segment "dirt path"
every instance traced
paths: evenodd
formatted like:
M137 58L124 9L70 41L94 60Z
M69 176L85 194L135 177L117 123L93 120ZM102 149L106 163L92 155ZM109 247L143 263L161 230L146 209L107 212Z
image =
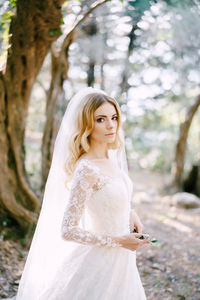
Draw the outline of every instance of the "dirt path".
M152 235L158 239L158 243L153 245L149 245L142 248L137 251L137 262L141 277L146 293L148 300L200 300L200 209L193 209L187 210L170 206L169 199L160 195L156 190L161 190L163 183L167 182L169 178L147 172L147 174L136 173L133 177L139 192L135 194L133 206L139 215L145 227L144 231Z

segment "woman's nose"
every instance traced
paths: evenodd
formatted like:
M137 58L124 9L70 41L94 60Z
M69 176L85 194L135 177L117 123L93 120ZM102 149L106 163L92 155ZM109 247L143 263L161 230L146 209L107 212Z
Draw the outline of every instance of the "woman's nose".
M108 120L107 123L107 128L113 128L113 121L112 120Z

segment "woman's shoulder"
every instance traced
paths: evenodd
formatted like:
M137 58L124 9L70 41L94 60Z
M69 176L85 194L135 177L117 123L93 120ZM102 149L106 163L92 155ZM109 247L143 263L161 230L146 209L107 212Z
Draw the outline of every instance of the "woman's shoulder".
M77 160L76 165L77 166L84 168L92 169L96 171L97 172L99 172L105 169L106 169L107 166L109 166L109 160L105 158L99 158L93 157L89 155L85 154L84 154Z
M75 167L75 171L81 172L89 174L97 174L99 170L98 166L96 165L95 160L91 159L89 156L83 155L76 161Z

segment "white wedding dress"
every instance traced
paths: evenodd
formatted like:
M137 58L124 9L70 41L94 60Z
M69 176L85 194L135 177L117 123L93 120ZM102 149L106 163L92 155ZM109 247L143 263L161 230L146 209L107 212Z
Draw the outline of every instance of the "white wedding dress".
M54 277L50 286L39 296L37 300L145 300L146 296L140 278L136 264L136 251L131 251L122 247L111 238L131 233L130 232L129 220L130 214L130 203L132 191L132 184L131 180L125 172L120 170L120 175L116 176L109 176L102 174L102 170L92 160L88 160L83 158L77 164L71 188L69 200L64 215L64 220L61 233L63 238L70 244L72 240L76 246ZM84 214L84 229L79 226L80 221Z

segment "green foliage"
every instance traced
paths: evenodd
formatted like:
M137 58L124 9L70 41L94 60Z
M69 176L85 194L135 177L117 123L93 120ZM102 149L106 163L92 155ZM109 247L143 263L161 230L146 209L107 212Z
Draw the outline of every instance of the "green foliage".
M142 15L145 12L143 11L149 10L153 2L155 3L158 1L154 0L152 1L150 0L132 0L127 2L132 6Z
M13 12L11 11L5 11L0 17L0 25L3 29L7 30L8 29L7 27L10 23L11 19L13 15Z
M2 220L2 226L5 227L10 226L12 222L10 218L6 217L4 217L6 218Z
M57 36L58 34L58 36L62 35L62 32L60 28L56 28L54 29L50 29L49 31L49 35L50 37Z
M24 258L24 254L21 250L19 253L19 258Z
M24 159L25 157L25 153L23 152L20 153L20 158Z
M12 8L16 7L17 1L18 0L9 0L10 6Z
M9 33L10 23L12 18L14 14L16 4L16 0L10 0L8 5L5 11L1 12L0 19L0 41L1 45L0 50L0 70L5 68L6 57L9 46Z
M143 12L150 9L151 5L149 0L131 0L133 1L129 1L129 4L139 11L142 15L143 13Z
M20 239L19 240L19 241L23 247L26 247L28 242L28 240L25 236Z
M61 25L64 25L65 24L64 21L63 17L61 17Z
M17 241L24 238L24 233L20 228L16 221L9 216L4 213L0 213L0 228L1 236L3 239L4 240L12 239L13 240L17 240Z
M195 2L191 0L165 0L166 3L171 6L178 7L183 7L188 8L188 6L192 6L195 5Z

